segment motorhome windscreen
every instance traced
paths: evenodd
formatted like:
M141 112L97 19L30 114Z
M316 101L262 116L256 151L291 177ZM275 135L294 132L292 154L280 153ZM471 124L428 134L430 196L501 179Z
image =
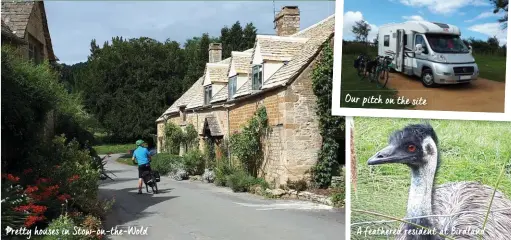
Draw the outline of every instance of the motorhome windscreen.
M437 53L469 53L469 49L467 47L463 42L458 35L438 34L426 34L427 40L432 50Z

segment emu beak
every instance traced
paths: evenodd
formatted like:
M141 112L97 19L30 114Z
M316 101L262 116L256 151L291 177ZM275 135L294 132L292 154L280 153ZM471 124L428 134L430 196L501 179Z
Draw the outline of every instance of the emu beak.
M388 145L388 146L384 148L371 157L369 159L367 163L369 165L376 165L390 163L400 163L408 157L406 156L398 151L397 151L396 147L392 145Z

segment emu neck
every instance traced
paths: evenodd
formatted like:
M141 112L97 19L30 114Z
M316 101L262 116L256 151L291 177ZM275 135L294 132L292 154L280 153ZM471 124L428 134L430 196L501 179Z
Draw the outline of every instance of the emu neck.
M425 164L417 167L412 167L411 182L408 201L407 212L408 217L416 217L428 215L432 215L432 202L433 186L436 172L438 157L437 149L435 143L430 139L426 139L423 144L424 154L424 158L423 160Z
M408 217L416 217L428 215L432 215L432 194L435 170L434 167L432 172L430 167L426 168L418 168L412 169L412 175L408 201L407 212Z

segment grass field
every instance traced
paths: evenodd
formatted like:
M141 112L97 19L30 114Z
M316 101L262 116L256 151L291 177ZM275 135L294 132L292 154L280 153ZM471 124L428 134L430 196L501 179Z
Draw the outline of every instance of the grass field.
M507 164L507 172L497 188L511 198L511 140L511 122L456 121L450 120L431 120L431 124L434 128L438 136L442 163L437 174L436 185L448 182L465 181L476 181L495 187L501 168ZM420 120L373 118L355 118L355 145L357 160L357 191L351 193L351 208L380 213L399 218L405 215L410 179L410 171L407 166L396 164L382 165L370 167L366 164L367 160L380 149L386 146L389 135L394 131L402 128L410 123L416 123ZM361 226L362 231L367 227L374 229L379 227L396 229L399 224L364 224L362 225L352 226L352 239L367 239L367 237L355 234ZM379 220L390 220L379 217L353 212L351 217L352 223ZM387 239L386 237L371 239Z
M98 154L117 153L128 153L130 149L131 150L132 150L136 148L136 145L134 144L107 144L103 145L100 145L92 147L97 151Z
M357 73L356 69L353 67L354 61L357 57L357 55L347 54L342 57L341 84L341 107L354 108L367 108L390 109L406 108L407 106L403 105L387 104L366 104L362 106L363 97L369 97L373 96L378 98L379 94L384 101L387 98L397 98L397 91L390 89L381 89L377 87L375 82L370 82L367 79L361 80ZM359 97L360 101L356 103L346 101L346 95L348 94L352 97ZM370 56L375 56L374 54Z
M473 55L480 70L480 77L483 78L495 81L504 82L506 81L505 77L506 71L506 57L501 56L481 55Z

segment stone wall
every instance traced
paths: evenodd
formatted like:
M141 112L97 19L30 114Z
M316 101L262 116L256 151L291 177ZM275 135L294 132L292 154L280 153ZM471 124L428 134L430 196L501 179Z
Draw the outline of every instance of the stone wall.
M228 139L229 135L241 130L248 120L253 117L258 107L265 106L267 111L269 121L270 131L264 143L264 159L261 174L269 183L273 182L277 185L285 184L288 180L297 180L308 177L308 172L316 164L322 140L319 130L318 118L316 114L316 98L312 89L311 74L315 61L303 71L292 84L287 87L272 91L245 99L238 100L228 111L223 107L211 108L186 114L186 122L194 125L201 134L205 116L213 114L222 128L224 139ZM168 119L177 124L182 124L180 116Z
M27 25L25 36L25 40L29 41L28 33L43 45L42 51L44 55L44 59L47 59L48 57L47 49L46 44L46 40L44 34L43 18L42 17L40 4L34 4L34 6L28 22ZM28 60L28 46L24 46L25 50L26 48L25 55L25 56Z

